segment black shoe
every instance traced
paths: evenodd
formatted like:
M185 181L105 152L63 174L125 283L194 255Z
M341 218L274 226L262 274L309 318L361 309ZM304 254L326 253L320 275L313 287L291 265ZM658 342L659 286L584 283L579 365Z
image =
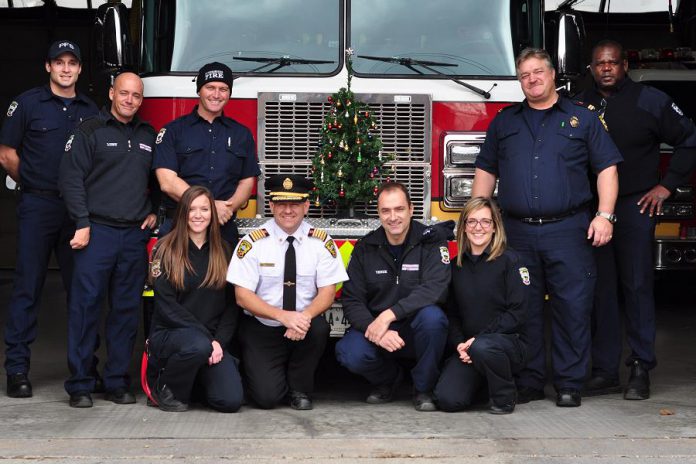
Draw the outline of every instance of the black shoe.
M105 400L110 401L117 404L132 404L136 402L135 395L130 391L124 388L120 388L115 390L106 392L104 398Z
M650 398L650 383L648 370L644 368L640 361L637 360L632 363L630 377L628 381L626 389L624 393L624 399L629 400L645 400Z
M26 374L24 373L20 373L7 376L7 396L14 398L27 398L33 396L32 386Z
M168 412L182 412L187 411L188 405L176 399L172 391L165 385L160 388L158 388L156 394L153 395L160 410Z
M437 409L433 397L431 393L417 392L413 398L413 402L415 410L423 412L436 411Z
M557 394L556 405L559 407L577 407L581 406L581 396L579 390L569 389L561 389Z
M105 388L103 380L98 371L95 370L92 374L95 380L95 383L93 388L91 392L94 393L105 393Z
M385 384L374 387L367 397L366 402L370 404L382 404L390 402L394 399L395 392L403 380L403 372L400 368L397 375L392 384Z
M290 407L295 410L309 410L313 409L313 404L311 398L306 394L302 392L290 390L287 397Z
M514 411L516 403L514 401L512 402L501 405L497 405L491 402L489 409L489 413L497 415L501 415L510 414Z
M530 387L520 387L517 391L517 404L523 404L528 403L531 401L541 400L545 399L545 394L543 390L537 389Z
M618 380L619 379L611 379L598 375L590 378L586 383L583 390L583 396L596 396L621 392L622 388Z
M93 402L90 393L86 391L82 391L70 395L69 406L75 408L89 408L93 406Z

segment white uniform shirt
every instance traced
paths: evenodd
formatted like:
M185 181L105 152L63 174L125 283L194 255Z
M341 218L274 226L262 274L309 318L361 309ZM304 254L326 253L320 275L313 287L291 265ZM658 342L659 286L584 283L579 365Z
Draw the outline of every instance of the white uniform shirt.
M262 300L275 307L282 308L285 253L289 244L286 239L288 235L271 219L261 227L268 232L268 236L257 231L244 236L237 245L227 272L227 280L231 283L255 292ZM317 233L320 238L308 236L311 226L304 220L294 235L295 241L297 281L296 294L296 311L303 311L316 296L318 288L347 281L348 277L338 250L330 236ZM257 317L259 321L268 326L281 326L278 321Z

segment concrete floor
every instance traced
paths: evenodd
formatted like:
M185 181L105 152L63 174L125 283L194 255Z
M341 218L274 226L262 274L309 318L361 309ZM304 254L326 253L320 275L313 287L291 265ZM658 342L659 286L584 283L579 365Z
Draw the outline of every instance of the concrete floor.
M624 463L673 463L696 462L696 305L688 299L693 297L693 276L664 276L658 284L658 352L660 364L652 374L652 398L647 401L624 401L620 394L584 399L582 408L564 409L554 406L552 388L547 387L547 400L518 406L514 415L493 417L483 409L464 413L418 413L411 408L409 387L404 385L396 402L381 406L369 406L362 401L369 386L328 362L320 370L314 411L298 412L285 407L266 412L245 406L239 414L225 415L197 407L183 414L167 413L145 406L144 395L138 395L138 404L118 406L95 395L95 407L84 410L69 408L62 384L66 376L64 299L58 274L51 271L45 290L39 337L33 348L31 378L34 385L34 398L12 399L0 394L0 462L103 463L159 463L165 461L208 463L218 462L407 463ZM11 272L0 271L0 319L4 318L11 287Z

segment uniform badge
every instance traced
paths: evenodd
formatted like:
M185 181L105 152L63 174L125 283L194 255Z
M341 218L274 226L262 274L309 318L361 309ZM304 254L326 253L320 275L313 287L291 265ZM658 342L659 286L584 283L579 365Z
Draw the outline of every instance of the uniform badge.
M578 117L574 116L573 115L570 119L569 124L570 122L571 127L576 128L577 128L579 124L579 120Z
M671 106L672 108L678 115L683 116L683 113L681 109L673 102ZM10 116L9 111L8 112L8 116Z
M596 109L596 107L594 105L590 104L588 104L587 107L590 111L595 111Z
M449 251L447 247L441 246L443 247L439 247L439 249L441 256L441 262L444 264L449 264L450 260Z
M14 113L18 106L18 102L16 101L12 101L8 108L7 113L7 117L12 117L13 113Z
M254 242L269 236L269 234L267 230L262 228L263 229L257 229L249 233L249 238L250 238L252 242Z
M161 274L161 261L158 259L154 260L150 263L150 273L153 278L158 278Z
M65 147L65 152L66 152L70 151L72 143L74 138L74 134L72 134L67 141Z
M530 279L530 275L528 270L526 267L522 267L518 269L523 283L524 285L529 286L531 282Z
M162 128L157 135L155 143L158 144L160 144L161 143L166 132L166 128Z
M334 242L331 238L324 245L333 258L336 258L337 254L337 252L336 247Z
M239 259L242 259L252 248L252 244L248 241L244 239L239 244L237 248L236 254Z
M291 179L289 178L285 178L282 185L285 190L289 190L292 189L293 185L293 183Z
M310 228L308 235L310 237L316 238L325 241L328 235L326 231L322 229L320 229Z

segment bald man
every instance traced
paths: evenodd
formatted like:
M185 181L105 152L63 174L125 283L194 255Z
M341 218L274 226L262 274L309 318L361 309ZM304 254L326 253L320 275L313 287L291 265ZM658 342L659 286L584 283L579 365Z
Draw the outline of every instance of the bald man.
M156 221L153 204L150 200L152 159L155 136L154 128L135 117L143 98L143 83L135 73L123 73L117 76L109 92L111 106L81 123L67 142L59 174L59 186L69 212L76 225L76 232L69 244L75 252L75 266L68 315L68 359L71 376L65 383L71 407L84 408L94 405L90 394L95 381L90 371L92 351L98 332L102 302L108 291L110 303L105 328L108 356L104 371L105 399L118 404L135 403L128 374L137 328L141 294L147 270L146 244Z

